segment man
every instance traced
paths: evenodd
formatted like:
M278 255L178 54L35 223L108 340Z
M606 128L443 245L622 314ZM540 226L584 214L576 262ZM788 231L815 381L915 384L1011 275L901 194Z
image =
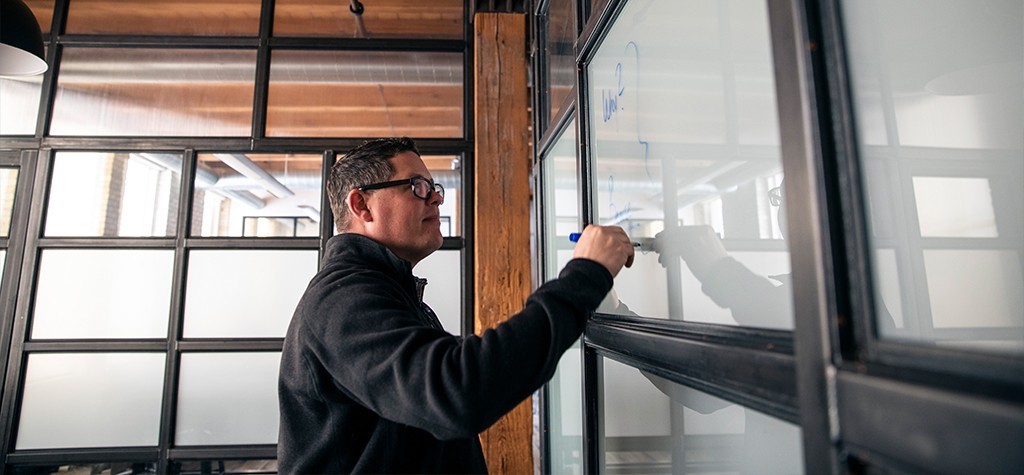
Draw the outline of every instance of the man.
M431 310L421 300L421 285L411 272L415 265L440 247L439 206L443 201L444 188L433 182L411 139L405 138L367 141L336 162L326 186L339 234L329 239L320 272L312 279L297 307L285 339L279 379L280 423L278 461L280 473L481 473L487 470L477 435L549 380L561 355L580 336L586 319L611 288L613 277L633 260L633 248L622 228L588 226L576 246L574 257L557 278L533 292L520 313L480 336L456 337L445 332Z

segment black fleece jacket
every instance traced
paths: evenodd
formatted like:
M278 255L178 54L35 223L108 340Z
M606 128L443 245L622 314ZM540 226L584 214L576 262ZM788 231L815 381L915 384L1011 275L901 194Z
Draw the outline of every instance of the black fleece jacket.
M341 234L329 239L321 269L310 283L295 312L285 338L279 377L280 428L278 447L279 473L484 473L487 469L477 435L550 379L561 356L581 334L587 318L611 288L612 276L601 264L583 258L569 261L559 278L544 284L527 299L524 309L499 326L478 336L458 337L445 333L429 308L418 299L410 264L377 242L357 234Z

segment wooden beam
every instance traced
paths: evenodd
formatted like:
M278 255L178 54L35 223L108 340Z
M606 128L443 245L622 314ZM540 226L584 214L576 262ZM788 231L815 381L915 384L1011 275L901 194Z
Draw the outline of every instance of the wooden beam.
M474 17L475 53L475 198L475 330L478 334L499 324L521 308L530 291L530 154L528 109L529 97L527 86L526 15L512 13L478 13ZM528 398L480 436L490 473L529 475L533 473L532 452L532 400Z

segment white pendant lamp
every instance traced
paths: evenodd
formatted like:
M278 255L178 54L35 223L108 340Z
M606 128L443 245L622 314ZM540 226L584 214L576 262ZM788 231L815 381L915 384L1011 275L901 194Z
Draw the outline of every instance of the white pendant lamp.
M0 76L28 76L41 74L47 70L47 65L44 58L44 49L41 32L38 22L29 7L21 0L0 0Z

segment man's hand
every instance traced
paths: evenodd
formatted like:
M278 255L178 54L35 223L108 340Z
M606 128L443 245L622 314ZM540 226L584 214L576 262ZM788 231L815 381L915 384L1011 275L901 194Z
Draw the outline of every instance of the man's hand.
M632 266L635 251L629 237L621 227L613 226L588 225L584 230L577 243L573 256L575 258L585 258L593 260L605 266L614 278L624 266L628 267Z

